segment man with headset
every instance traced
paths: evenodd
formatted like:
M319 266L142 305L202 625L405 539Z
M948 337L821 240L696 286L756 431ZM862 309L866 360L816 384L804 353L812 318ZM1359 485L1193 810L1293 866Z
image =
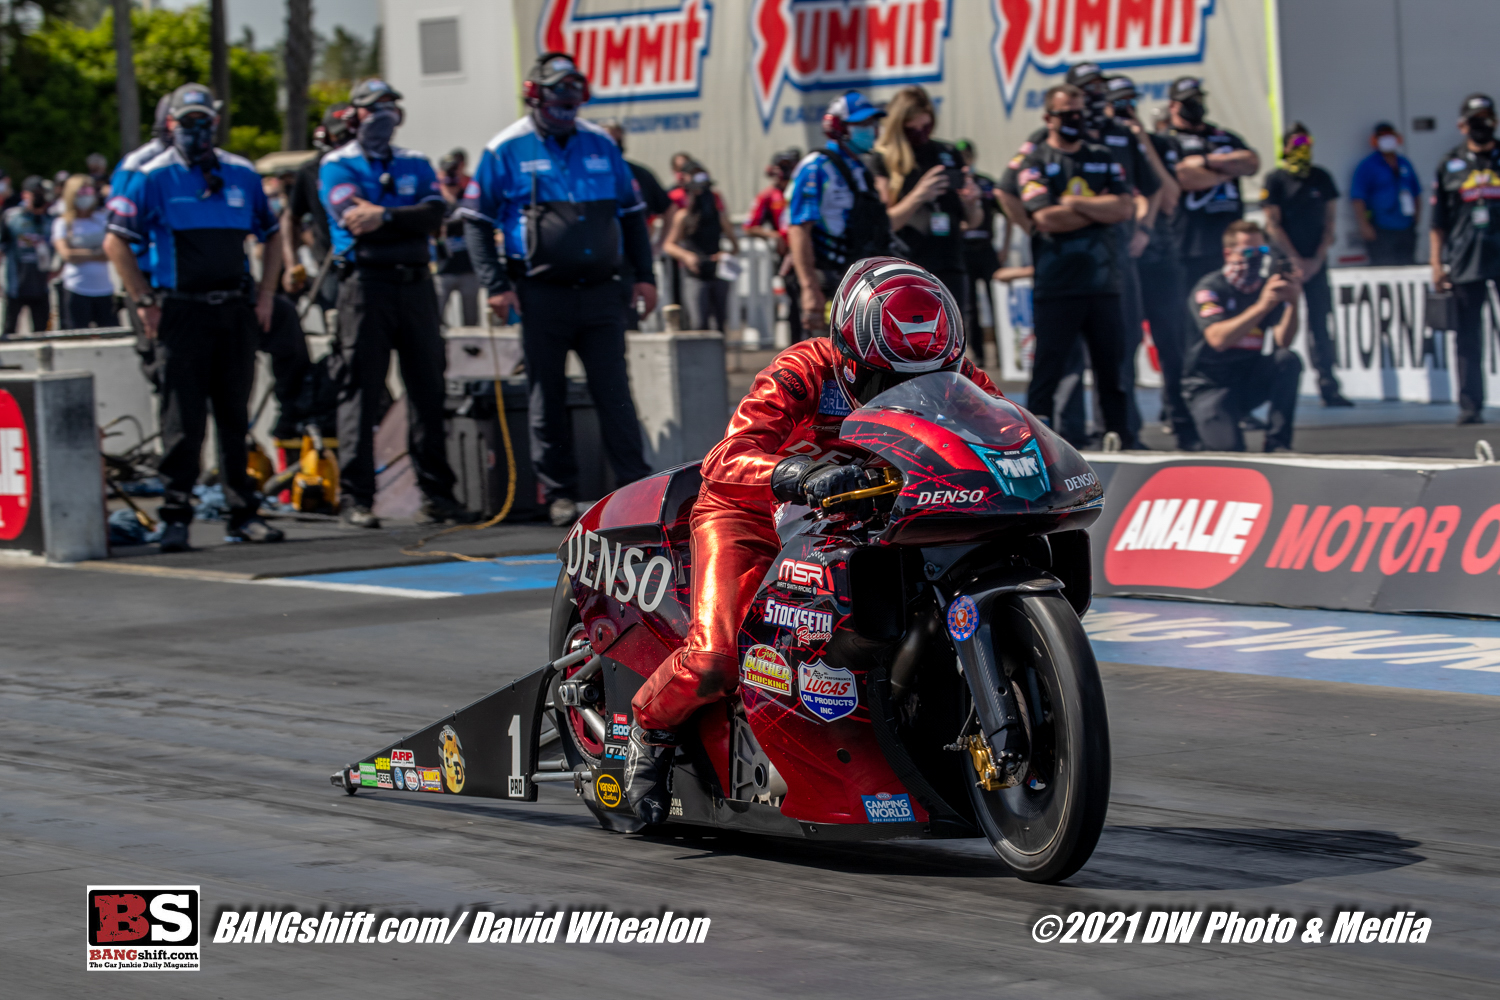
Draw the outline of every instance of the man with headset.
M555 526L569 525L578 517L578 472L567 405L566 356L573 349L583 362L606 450L620 485L649 475L626 369L624 323L618 273L625 269L632 279L631 302L647 314L655 308L656 291L645 209L622 153L604 129L578 118L578 108L589 99L588 81L569 55L544 52L528 75L524 88L529 114L491 139L480 159L463 204L469 252L493 310L504 318L512 308L519 312L530 397L531 457ZM503 233L506 259L502 267L495 246L495 228Z

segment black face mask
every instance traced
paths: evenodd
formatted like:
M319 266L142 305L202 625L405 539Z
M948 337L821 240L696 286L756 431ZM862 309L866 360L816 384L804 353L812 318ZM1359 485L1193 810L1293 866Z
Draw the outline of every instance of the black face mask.
M1496 125L1493 119L1486 117L1476 117L1468 120L1468 137L1471 141L1483 145L1494 140L1496 132Z
M1206 114L1206 108L1201 98L1188 98L1181 101L1179 113L1183 119L1193 125L1202 124Z
M214 122L205 116L195 115L185 121L179 121L173 131L173 143L189 163L201 161L213 154L215 126Z
M1058 121L1057 129L1060 135L1066 139L1071 140L1081 137L1085 119L1084 112L1075 110L1053 114Z
M1134 103L1129 100L1121 100L1113 102L1114 117L1132 121L1135 117L1135 110Z

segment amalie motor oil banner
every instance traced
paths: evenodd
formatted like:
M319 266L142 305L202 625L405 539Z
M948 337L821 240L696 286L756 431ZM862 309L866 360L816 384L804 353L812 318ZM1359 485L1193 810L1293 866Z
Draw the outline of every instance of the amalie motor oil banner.
M1163 596L1254 604L1386 612L1437 612L1500 617L1500 465L1471 462L1208 456L1185 460L1093 455L1090 459L1106 488L1106 511L1092 529L1095 594Z

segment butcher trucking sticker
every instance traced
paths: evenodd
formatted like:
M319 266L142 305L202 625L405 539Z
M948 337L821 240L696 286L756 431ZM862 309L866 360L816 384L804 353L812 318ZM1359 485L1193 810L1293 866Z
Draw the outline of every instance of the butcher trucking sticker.
M814 715L826 722L832 722L852 714L857 707L858 701L855 678L852 672L846 669L829 667L821 658L799 665L799 687L802 704Z
M977 607L970 596L962 595L951 604L947 613L947 627L951 636L957 641L962 642L971 638L977 629L978 623Z
M748 649L743 662L741 679L742 683L778 694L790 695L792 675L790 666L775 648L767 645L757 644Z

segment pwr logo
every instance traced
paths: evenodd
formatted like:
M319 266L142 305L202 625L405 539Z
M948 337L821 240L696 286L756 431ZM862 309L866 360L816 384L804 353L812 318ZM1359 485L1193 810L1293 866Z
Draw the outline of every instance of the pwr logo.
M18 537L25 527L31 507L32 491L32 456L29 446L29 440L20 406L9 392L0 389L0 540L12 540Z
M1266 477L1253 469L1210 466L1184 466L1157 471L1132 497L1112 530L1105 556L1105 576L1112 585L1166 586L1189 589L1205 589L1223 582L1243 566L1265 533L1272 511L1272 489Z
M91 971L196 971L199 967L200 937L200 891L198 886L89 886L87 890L87 969Z

